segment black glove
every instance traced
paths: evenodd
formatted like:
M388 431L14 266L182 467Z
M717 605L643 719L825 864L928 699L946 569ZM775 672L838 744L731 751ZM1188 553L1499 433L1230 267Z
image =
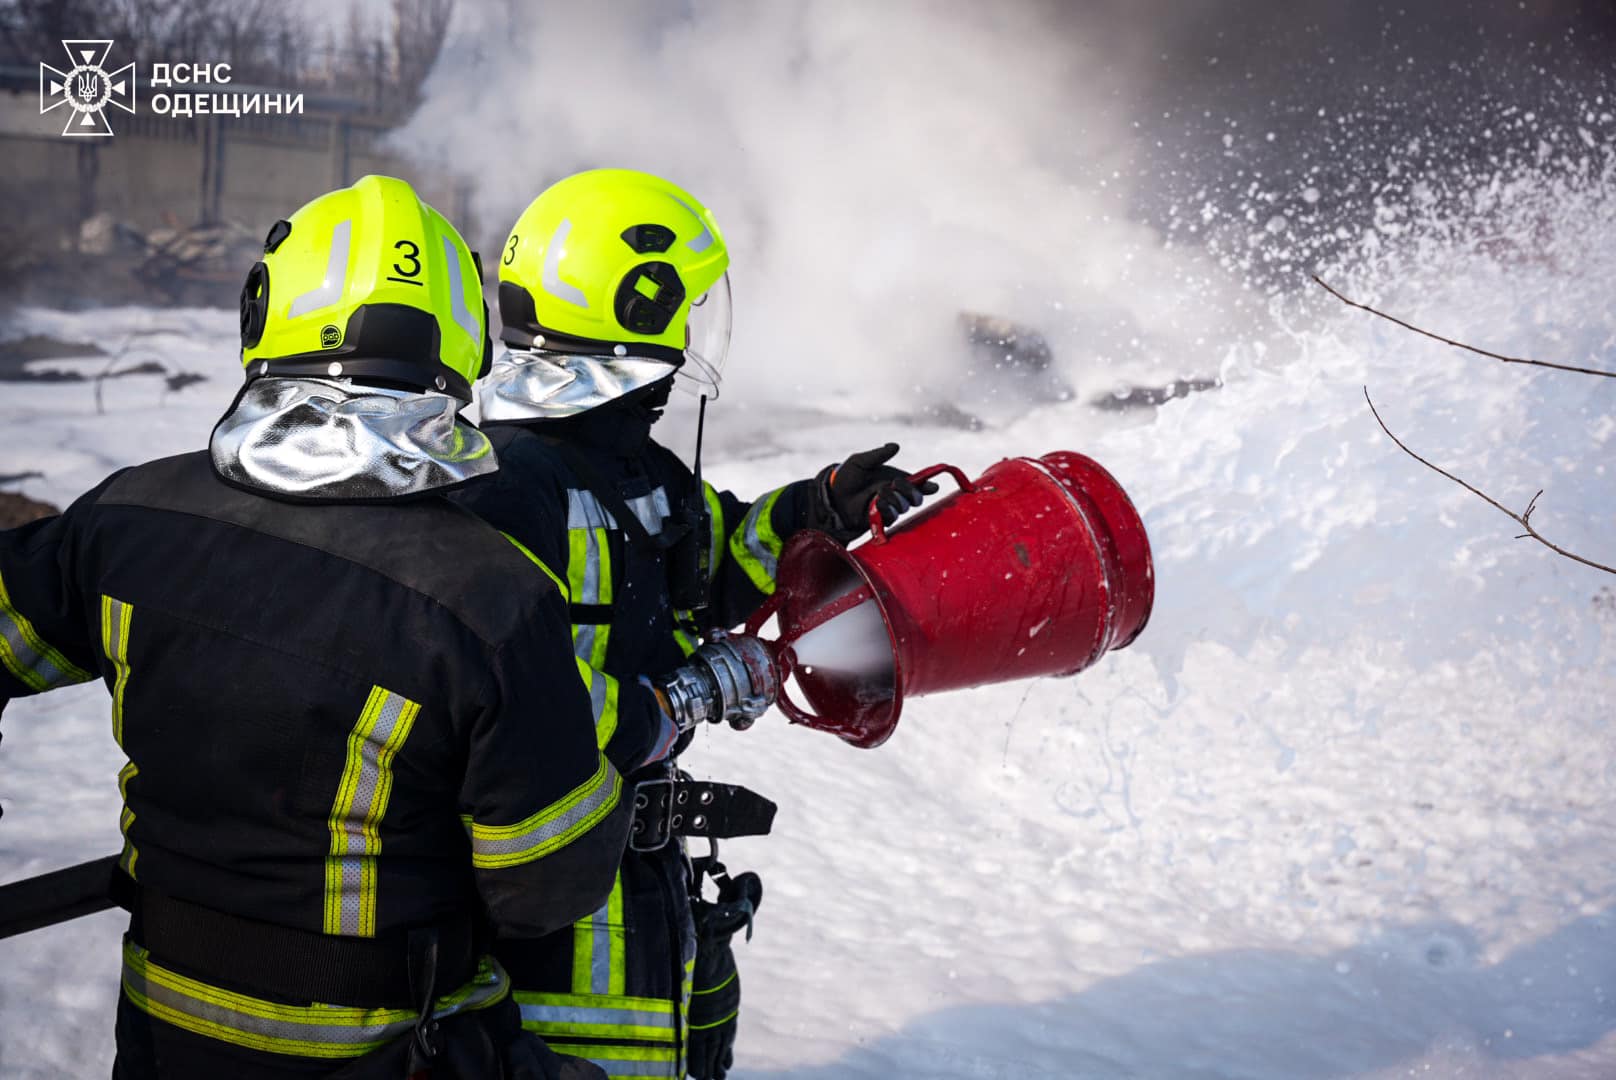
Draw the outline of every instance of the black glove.
M731 944L734 933L745 926L749 938L752 918L761 897L761 881L755 873L744 873L722 881L718 902L697 901L695 915L698 945L688 1026L687 1072L691 1080L723 1080L733 1063L740 992L738 974Z
M899 444L889 443L884 446L855 454L839 465L828 467L816 477L816 504L813 526L846 543L868 531L869 508L873 498L878 504L883 524L890 526L903 510L920 506L924 495L934 494L939 488L929 480L916 486L905 471L885 463L899 452Z

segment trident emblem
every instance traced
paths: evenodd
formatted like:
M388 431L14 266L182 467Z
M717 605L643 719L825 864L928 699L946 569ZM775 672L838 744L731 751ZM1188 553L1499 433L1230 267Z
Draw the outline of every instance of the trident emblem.
M61 41L72 66L65 73L43 62L39 66L41 115L66 104L71 110L62 134L66 136L109 136L114 133L104 114L105 107L110 104L130 113L134 113L136 98L135 65L131 63L109 73L104 66L113 43L110 39L77 39Z

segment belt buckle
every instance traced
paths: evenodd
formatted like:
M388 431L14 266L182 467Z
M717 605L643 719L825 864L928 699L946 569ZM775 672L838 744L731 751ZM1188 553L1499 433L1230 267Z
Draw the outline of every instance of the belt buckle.
M667 845L672 837L672 800L674 781L670 776L642 781L636 784L634 796L634 823L629 840L630 849L640 852L655 851ZM642 831L650 831L650 839L642 837ZM650 823L651 829L641 829L644 823ZM661 803L657 804L657 795L661 794ZM664 789L660 793L655 789Z

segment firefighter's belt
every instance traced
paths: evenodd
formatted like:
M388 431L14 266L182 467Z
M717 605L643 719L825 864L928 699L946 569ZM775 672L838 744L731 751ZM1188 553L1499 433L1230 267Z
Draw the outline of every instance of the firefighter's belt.
M409 934L403 933L374 938L326 935L247 919L195 905L125 880L119 899L131 912L130 938L163 963L210 982L293 1001L316 1001L337 1005L412 1008L420 1003L412 992ZM472 919L428 928L437 938L437 987L455 987L466 983L475 972L483 944Z
M635 812L629 844L636 851L658 850L674 836L721 838L769 834L777 807L772 801L738 785L666 778L642 781L636 786L634 800Z

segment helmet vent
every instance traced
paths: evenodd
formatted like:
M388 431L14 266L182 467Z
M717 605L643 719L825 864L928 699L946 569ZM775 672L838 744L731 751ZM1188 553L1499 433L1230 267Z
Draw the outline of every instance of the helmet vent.
M631 226L623 231L621 237L637 254L661 253L666 252L673 244L675 236L672 230L664 226L652 223Z
M289 235L291 230L291 226L289 221L283 219L277 221L271 228L266 237L263 251L267 254L274 253Z

